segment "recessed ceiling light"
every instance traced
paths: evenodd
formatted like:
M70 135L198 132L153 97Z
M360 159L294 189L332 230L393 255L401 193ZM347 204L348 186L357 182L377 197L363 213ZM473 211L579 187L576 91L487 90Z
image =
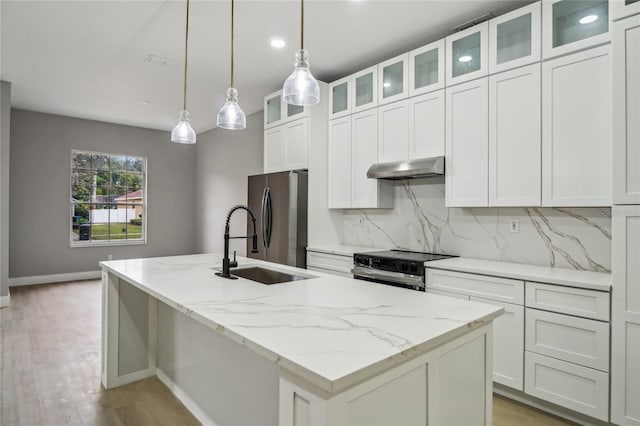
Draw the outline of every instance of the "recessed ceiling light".
M151 103L151 101L147 100L143 100L139 101L140 104L145 105L150 105Z
M282 48L285 46L285 42L283 39L279 38L274 38L270 40L270 45L275 48Z
M464 63L469 62L473 59L472 56L468 55L464 55L464 56L459 57L458 61Z
M579 23L585 25L583 24L588 24L593 22L597 20L598 19L598 15L595 15L591 14L593 15L589 15L582 17L579 21Z

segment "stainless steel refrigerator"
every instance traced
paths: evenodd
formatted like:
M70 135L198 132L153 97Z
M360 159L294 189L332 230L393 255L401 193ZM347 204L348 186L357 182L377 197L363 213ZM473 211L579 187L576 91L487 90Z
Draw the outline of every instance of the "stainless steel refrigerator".
M308 175L307 170L300 170L258 175L248 177L248 207L256 214L259 253L251 253L251 241L247 240L247 256L253 258L302 268L306 268ZM247 235L253 234L253 222L248 218L247 229Z

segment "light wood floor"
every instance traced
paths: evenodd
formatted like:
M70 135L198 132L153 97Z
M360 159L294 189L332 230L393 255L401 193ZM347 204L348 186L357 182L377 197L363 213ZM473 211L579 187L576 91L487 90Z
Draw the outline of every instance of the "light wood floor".
M163 384L154 378L106 391L100 385L100 323L101 301L100 281L89 281L11 288L11 306L0 310L0 425L6 426L136 425L144 426L163 425L198 425L197 421ZM559 426L572 424L501 397L494 397L494 426Z

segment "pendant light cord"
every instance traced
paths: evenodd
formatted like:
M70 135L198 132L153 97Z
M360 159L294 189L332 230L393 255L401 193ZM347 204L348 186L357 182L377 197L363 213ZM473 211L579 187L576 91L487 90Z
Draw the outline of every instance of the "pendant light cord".
M304 0L301 0L301 35L300 33L301 39L301 50L305 49L304 48Z
M230 87L234 87L234 0L231 0L231 58L230 65L231 69L230 76Z
M186 111L187 109L187 81L188 59L188 45L189 23L189 9L190 1L186 0L186 19L185 42L185 48L184 71L184 76L183 99L183 110Z

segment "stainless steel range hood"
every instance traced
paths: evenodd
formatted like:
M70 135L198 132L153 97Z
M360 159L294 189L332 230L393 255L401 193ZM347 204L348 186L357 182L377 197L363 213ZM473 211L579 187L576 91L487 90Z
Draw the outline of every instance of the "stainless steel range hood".
M367 173L367 177L371 178L391 180L396 180L443 176L445 171L445 156L434 157L403 161L375 164L370 167Z

